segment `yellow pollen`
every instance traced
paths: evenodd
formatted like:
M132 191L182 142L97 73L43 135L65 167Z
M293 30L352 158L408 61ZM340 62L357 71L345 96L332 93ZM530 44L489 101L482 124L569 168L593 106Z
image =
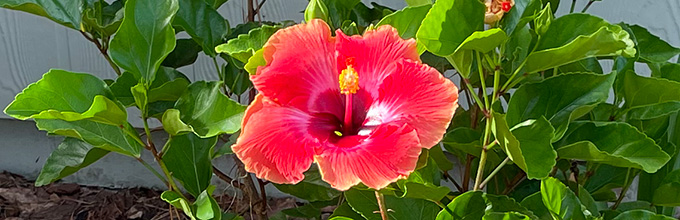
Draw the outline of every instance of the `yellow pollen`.
M359 77L357 71L350 65L348 65L346 69L342 70L341 74L339 76L339 83L340 89L342 94L355 94L359 88Z

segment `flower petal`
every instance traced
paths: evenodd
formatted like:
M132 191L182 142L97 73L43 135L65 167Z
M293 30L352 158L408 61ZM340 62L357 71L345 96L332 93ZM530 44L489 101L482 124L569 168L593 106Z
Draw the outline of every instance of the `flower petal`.
M421 144L428 149L438 143L444 135L458 105L458 89L450 80L445 78L435 69L419 62L408 60L402 60L397 63L395 72L386 77L380 86L378 99L369 107L364 126L371 126L398 121L402 121L408 124L416 130Z
M359 75L360 89L369 92L373 97L377 97L377 85L389 74L393 72L393 64L397 61L403 59L420 60L416 45L416 41L412 39L405 40L400 37L396 29L388 25L383 25L374 30L370 30L362 35L347 36L339 30L336 31L336 50L338 51L337 62L338 70L340 71L346 68L346 59L350 57L354 57L354 66Z
M285 107L280 106L262 95L258 95L254 101L245 112L241 134L232 148L237 157L244 163L247 171L255 173L258 178L270 180L275 183L296 183L304 179L304 171L308 170L313 160L314 148L319 147L336 128L337 122L331 121L336 117L325 117L321 115L311 115L295 108Z
M284 106L292 106L307 112L319 112L335 114L338 118L342 118L343 105L340 94L338 80L338 75L336 71L335 48L334 39L327 24L321 20L315 19L306 24L299 24L278 31L270 38L263 48L263 55L267 65L263 67L259 67L256 75L251 76L254 87L266 97Z
M370 136L350 136L342 138L333 145L325 146L315 157L324 181L328 182L334 188L344 191L361 182L371 188L380 189L399 179L407 177L415 168L421 149L416 132L407 125L394 123L378 126Z

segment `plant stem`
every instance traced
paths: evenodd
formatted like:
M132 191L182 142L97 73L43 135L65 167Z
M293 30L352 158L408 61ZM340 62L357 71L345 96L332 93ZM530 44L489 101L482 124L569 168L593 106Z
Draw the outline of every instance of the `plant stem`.
M383 194L376 190L375 193L375 194L380 211L381 216L382 220L388 220L387 210Z
M581 13L585 13L589 8L596 0L589 0L589 1L586 5L581 12Z
M430 200L439 206L441 208L447 212L452 216L455 216L453 211L450 208L439 201L436 201Z
M626 175L625 182L625 183L620 193L620 194L615 203L611 208L611 210L616 210L617 208L620 204L625 196L625 195L633 181L629 181L630 176L631 172L631 168L628 168Z
M510 161L510 157L506 157L505 160L502 161L487 177L480 185L480 188L484 188L491 179Z
M241 183L238 181L233 179L213 165L213 172L217 177L235 187L240 189L243 187Z
M480 57L480 53L478 52L476 52L477 63L479 75L480 76L481 88L483 96L485 109L487 109L487 111L490 107L487 94L486 91L487 88L485 84L485 76L482 64L482 60Z
M463 186L462 185L463 191L461 192L465 192L468 191L469 187L470 177L470 173L472 160L474 157L473 155L469 154L467 154L465 169L464 170L462 179L463 183L462 182Z
M491 119L492 118L488 117L486 119L486 123L484 136L482 152L481 152L479 164L475 181L475 186L474 184L473 190L479 190L482 180L487 157L487 152L490 146L494 146L488 143L491 131Z
M86 32L80 31L81 34L88 40L95 44L100 52L104 57L115 72L119 77L122 73L120 69L118 67L112 60L108 54L108 46L106 42L105 46L96 39L88 35Z
M473 99L474 97L475 102L479 107L481 109L484 111L486 111L484 105L483 107L483 103L480 98L476 95L472 95ZM462 78L465 83L465 84L467 88L470 92L471 94L475 94L474 89L469 82L469 80L465 78ZM471 105L470 107L472 107Z
M165 178L152 167L145 161L144 160L140 158L136 158L137 160L149 170L158 178L166 185L168 185L168 183Z
M575 8L576 0L572 0L571 7L570 8L570 12L568 13L573 13L573 12Z

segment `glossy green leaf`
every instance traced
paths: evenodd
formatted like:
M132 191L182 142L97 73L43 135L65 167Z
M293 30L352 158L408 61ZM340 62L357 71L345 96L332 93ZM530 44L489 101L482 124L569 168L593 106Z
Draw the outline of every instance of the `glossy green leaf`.
M179 9L173 21L173 24L179 26L189 34L198 44L202 46L204 53L212 57L216 55L214 47L223 42L223 38L228 34L229 28L229 24L214 8L207 4L207 2L199 0L178 0L179 4Z
M168 169L172 174L176 178L180 181L186 190L194 196L198 196L202 192L209 186L212 175L212 169L211 156L213 148L217 141L217 137L203 139L191 133L178 136L172 136L168 141L164 147L163 159Z
M149 91L147 91L147 100L149 104L156 102L167 101L171 101L174 103L185 90L189 84L188 78L180 72L174 69L167 67L160 67L153 82L151 83ZM126 106L132 106L135 102L132 92L132 88L138 85L139 79L129 72L125 72L120 76L116 80L110 87L117 99ZM145 89L142 87L137 89L140 92Z
M574 193L557 179L551 177L541 180L541 195L543 203L553 216L559 219L586 219L582 211L581 203Z
M653 205L666 206L680 206L680 170L674 170L667 175L663 180L657 189L655 189L652 201Z
M307 6L304 12L304 14L305 22L309 23L311 20L315 19L319 19L324 20L327 24L328 22L328 9L323 0L311 0Z
M216 46L214 50L218 53L225 53L233 57L242 62L246 63L250 57L254 55L258 50L262 48L267 41L274 33L281 28L277 26L272 26L264 25L260 27L250 30L248 34L243 34L238 36L238 38L231 39L227 43Z
M81 10L85 3L85 0L0 0L0 7L27 12L29 13L48 18L58 23L74 29L79 29L81 21Z
M504 31L498 28L495 28L483 31L475 31L461 43L452 55L446 57L451 63L458 70L462 77L469 78L470 73L470 69L473 63L472 60L475 52L488 53L503 43L507 40L507 36Z
M105 82L94 76L83 73L75 73L62 70L53 69L43 75L43 78L27 87L20 93L16 96L14 101L8 105L4 112L8 115L18 119L25 120L30 118L37 119L59 119L69 121L89 120L97 122L115 125L121 125L126 123L127 119L127 113L123 106L119 104Z
M650 203L646 201L632 201L628 202L623 202L617 207L617 211L626 212L624 211L637 210L641 210L656 211L656 208Z
M451 191L448 187L440 186L439 185L441 181L441 173L434 159L428 158L424 167L418 169L411 173L407 179L400 180L396 181L398 186L404 193L398 197L405 198L423 199L431 201L439 201L447 195Z
M65 138L59 146L53 151L47 159L35 182L35 186L41 186L46 185L70 175L85 167L90 165L109 153L109 151L99 148L94 147L80 140L73 138Z
M564 133L567 129L569 122L587 113L599 103L606 101L615 78L617 74L602 75L583 73L567 74L552 77L540 82L525 84L516 90L509 102L506 119L509 125L513 126L523 121L530 119L536 119L542 116L549 120L555 129L555 134L553 142L561 138Z
M229 62L224 68L222 73L224 74L222 78L227 87L228 87L230 92L237 95L241 95L253 86L249 78L249 75L245 69L244 71L244 64L233 58L229 57L225 59Z
M322 180L317 166L312 166L309 170L304 173L305 177L303 181L294 185L290 184L274 184L274 186L282 192L290 194L297 197L311 202L318 201L324 201L331 200L343 193L330 187L330 185Z
M628 33L619 26L613 25L609 26L604 26L590 35L582 35L577 37L567 44L558 47L539 50L529 54L526 61L525 71L531 73L556 67L577 61L585 58L620 55L631 56L635 55L634 43L629 37ZM548 33L542 38L551 38ZM562 33L569 33L567 32L559 32Z
M123 72L109 87L112 92L115 96L117 100L121 102L125 107L134 106L135 104L134 98L132 95L131 88L137 85L139 80L133 74L129 72Z
M622 167L629 167L642 169L649 173L654 173L665 164L670 159L669 155L665 152L652 140L627 123L615 122L587 122L575 122L571 124L563 139L557 143L557 153L561 159L576 159L601 163Z
M448 159L444 153L442 148L443 144L441 142L440 145L437 145L433 147L429 150L429 157L433 159L436 163L440 170L445 171L447 171L453 169L454 164Z
M447 56L453 54L462 42L475 31L482 30L484 23L483 23L485 7L481 2L473 0L440 0L435 2L423 21L416 35L417 40L421 43L432 53L441 56Z
M680 96L676 95L680 93L680 83L660 78L655 78L643 77L635 74L634 72L628 71L623 79L623 96L625 101L624 108L629 108L672 101L680 101Z
M63 136L76 138L84 141L91 145L110 151L116 152L133 157L139 157L142 146L139 142L139 138L136 131L128 124L120 127L86 120L76 121L66 121L55 119L35 119L36 125L38 129L46 131L50 134L54 134ZM134 137L129 135L135 135Z
M329 219L334 220L351 220L358 219L358 220L365 219L361 215L352 209L352 208L347 201L345 201L336 208L333 212Z
M532 179L541 179L547 177L556 163L557 155L551 143L554 135L554 129L543 116L536 120L531 119L519 124L512 129L512 133L519 142L519 146L507 145L506 151L513 161L517 165L526 172L527 178ZM493 119L496 120L496 114Z
M524 207L525 207L538 217L537 219L546 220L553 220L553 219L550 212L543 203L541 192L537 192L535 193L530 195L526 197L522 200L520 204Z
M160 198L166 202L179 209L183 211L190 219L195 220L196 218L193 213L192 206L188 201L180 196L180 195L173 191L165 191L161 194Z
M629 25L629 26L635 37L637 41L637 45L639 50L639 56L642 61L647 62L656 63L665 62L677 55L680 54L680 49L672 46L663 40L656 36L652 34L646 29L640 26L636 25Z
M626 118L628 120L649 120L669 115L676 112L680 111L680 101L671 101L667 102L663 102L656 104L651 104L634 107L630 109L627 113Z
M172 51L163 61L161 65L168 67L177 68L193 64L197 60L199 52L203 51L202 50L202 46L197 43L191 39L177 39L175 48Z
M98 35L110 36L114 35L121 23L124 14L124 10L120 10L124 7L124 1L118 0L110 4L104 1L96 1L91 4L86 4L85 8L82 13L83 14L82 19L81 31L83 30L91 33L95 33Z
M135 102L136 106L141 110L143 118L147 116L147 110L148 110L146 106L148 105L149 101L148 97L147 90L144 85L140 83L136 85L131 88L131 93Z
M423 20L430 9L432 4L423 4L419 6L407 7L403 9L386 16L378 22L377 26L384 25L390 25L395 28L396 28L400 36L405 39L414 38Z
M658 214L655 213L650 211L644 210L632 210L630 211L624 212L620 214L612 220L624 220L635 219L656 220L674 220L675 218Z
M604 74L603 70L597 58L589 58L581 60L575 62L558 67L559 72L563 73L578 72L590 72L600 74Z
M173 136L180 135L193 131L192 127L188 125L181 121L180 116L180 111L176 109L169 109L165 111L162 117L163 128L168 134Z
M500 25L507 34L512 35L516 29L521 29L527 26L528 23L533 20L538 13L542 9L542 4L540 0L515 0L515 4L508 13L505 14L500 22Z
M109 53L114 62L123 69L132 73L148 83L153 81L157 70L164 59L175 47L175 32L171 25L171 21L178 8L177 0L127 0L125 7L125 16L121 25L118 31L111 41L109 51Z
M215 9L221 8L219 7L221 6L228 1L230 0L205 0L205 2L206 2Z
M215 191L215 186L211 185L198 195L194 203L196 207L196 215L195 213L196 218L203 220L222 220L222 212L220 207L216 200L212 196L214 189Z
M426 5L430 5L434 2L431 0L405 0L408 6L417 6Z
M225 96L220 90L220 82L211 82L199 81L190 85L182 96L177 101L174 108L179 110L182 123L191 126L192 130L199 136L204 138L226 133L234 133L240 129L241 123L246 106L241 105Z
M581 186L579 184L578 188L579 192L578 190L577 196L585 209L585 211L586 211L590 212L586 215L598 217L600 215L596 202L589 192Z
M680 63L664 63L658 67L658 71L655 71L654 67L653 69L652 67L652 74L650 74L654 77L658 77L663 78L677 82L680 82ZM649 64L652 65L654 64Z
M260 66L264 66L267 64L266 61L263 56L263 49L258 49L254 54L254 55L249 58L247 63L245 64L244 69L251 75L252 75L256 74L257 68Z
M530 219L529 217L523 214L515 212L508 212L504 213L500 212L494 212L486 214L481 218L484 220L522 220L526 219L526 220Z
M532 218L536 218L536 216L532 213L527 208L523 207L513 199L503 195L493 195L484 193L480 191L469 191L454 198L447 206L453 213L453 215L445 210L441 210L437 216L436 220L463 219L482 219L483 216L488 215L496 215L494 213L514 212L526 215Z
M345 20L350 20L350 15L352 14L352 10L356 5L360 3L360 0L323 0L328 9L328 16L330 21L329 24L331 27L331 29L336 29L340 28Z
M388 195L384 195L387 210L390 209L393 211L388 212L389 219L394 220L428 219L434 219L439 211L439 207L435 204L426 200L405 198L399 198ZM379 210L379 208L373 191L365 190L350 189L344 193L346 199L351 207L365 218L368 220L381 220L380 213L374 211Z

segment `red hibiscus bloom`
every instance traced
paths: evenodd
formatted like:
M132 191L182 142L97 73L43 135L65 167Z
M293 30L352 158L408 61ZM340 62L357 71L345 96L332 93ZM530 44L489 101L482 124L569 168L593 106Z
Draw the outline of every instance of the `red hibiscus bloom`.
M345 190L361 182L374 189L380 189L401 178L405 178L413 171L422 148L430 148L440 141L457 107L458 92L454 84L434 69L421 63L414 39L402 40L395 29L389 26L381 26L374 30L367 31L363 36L348 36L338 30L335 37L331 36L330 28L321 20L313 20L306 24L300 24L279 31L272 36L264 47L263 54L267 64L258 68L256 75L250 76L255 88L260 92L247 110L243 119L241 135L232 147L234 152L243 162L247 170L256 174L258 178L266 179L276 183L296 183L304 179L303 172L309 169L313 161L318 164L323 179L336 189Z

